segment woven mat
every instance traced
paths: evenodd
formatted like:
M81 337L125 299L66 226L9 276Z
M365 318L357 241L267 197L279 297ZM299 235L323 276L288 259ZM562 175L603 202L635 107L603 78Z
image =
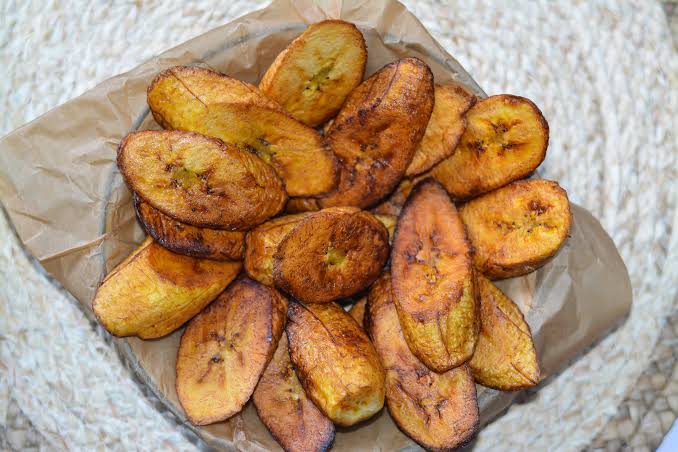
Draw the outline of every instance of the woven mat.
M669 29L660 4L650 1L549 2L524 0L507 5L489 0L442 2L430 0L405 2L442 44L460 61L488 93L510 92L532 98L543 110L551 126L551 144L541 174L560 181L573 199L593 212L611 234L627 264L634 289L634 309L625 324L565 370L481 433L476 450L577 450L588 447L621 448L619 423L607 424L611 417L625 422L630 401L637 397L635 384L643 371L670 374L651 353L660 335L675 345L676 315L666 329L667 319L675 310L678 273L677 150L673 128L678 112L677 83L678 65ZM4 220L0 218L0 448L94 449L96 445L115 449L188 450L194 447L157 403L132 380L99 329L89 323L74 302L55 289L24 255ZM165 49L262 5L266 2L199 0L186 7L181 0L58 2L7 0L0 2L0 63L6 72L0 79L0 133L5 133L113 75L130 68ZM649 402L651 419L659 408Z

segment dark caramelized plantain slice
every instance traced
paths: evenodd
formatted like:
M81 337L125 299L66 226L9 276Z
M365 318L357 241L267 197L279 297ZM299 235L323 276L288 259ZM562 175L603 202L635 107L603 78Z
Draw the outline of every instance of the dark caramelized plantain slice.
M412 159L416 147L424 133L433 107L433 77L429 67L417 58L403 58L384 67L352 92L328 131L327 140L332 150L340 159L339 184L336 190L319 199L322 207L339 206L354 206L365 208L374 205L394 189L403 176Z
M299 222L305 218L308 214L302 213L300 214L282 216L268 221L258 226L247 233L246 244L246 250L244 262L245 270L249 276L263 284L273 286L273 257L279 245L287 235Z
M112 334L118 336L137 336L143 339L150 339L164 336L174 331L198 313L221 293L240 271L241 262L221 262L198 259L170 252L148 237L136 250L108 274L96 292L92 305L93 310L102 325Z
M117 160L118 166L128 186L150 205L181 222L200 227L223 229L249 229L279 212L284 206L287 199L283 184L271 166L252 154L224 144L220 141L194 133L175 131L145 131L128 134L119 145Z
M305 124L315 127L333 116L339 109L348 95L362 80L367 57L367 51L362 34L353 24L339 20L326 20L311 25L280 53L264 75L259 86L263 93L280 104L294 117Z
M310 303L323 303L350 296L366 288L377 278L388 258L389 248L387 230L373 215L355 208L330 208L311 214L300 222L281 242L274 256L273 271L273 280L275 285L299 300Z
M526 177L536 169L544 159L548 143L549 131L548 125L540 110L528 99L511 95L496 95L480 101L471 108L466 115L467 126L459 144L452 155L434 167L429 173L443 185L454 199L461 200L470 198L503 186L515 180Z
M238 413L249 399L267 365L275 351L286 321L287 300L276 290L248 279L238 279L212 304L190 322L181 339L176 365L176 388L179 399L189 420L196 425L204 425L224 420Z
M447 451L462 446L472 439L479 427L479 417L475 385L467 364L441 373L436 373L430 370L412 354L402 332L396 308L393 302L390 276L387 272L371 287L366 315L367 329L386 371L386 403L392 418L401 430L425 449L435 451Z
M405 337L413 353L430 368L438 372L443 372L467 362L472 356L479 330L477 291L472 263L471 250L463 225L454 205L445 191L437 182L427 179L414 188L398 220L391 258L391 266L393 290L396 305Z
M272 166L284 181L288 193L292 196L315 196L332 190L337 184L337 163L332 153L322 145L319 133L288 116L277 103L265 97L256 87L207 69L191 67L173 67L159 74L148 89L148 102L155 118L165 128L197 132L223 141L254 153Z
M314 404L308 397L298 379L289 357L287 335L283 334L280 340L275 354L262 376L252 397L258 416L276 440L286 452L323 452L329 449L334 439L335 431L334 425Z
M571 224L571 214L567 194L556 182L535 179L516 182L466 203L459 212L468 232L468 236L475 250L474 263L477 269L490 278L505 278L523 275L531 272L540 267L561 248L568 236Z
M475 380L484 386L504 391L518 390L534 386L540 382L540 371L530 329L517 305L484 276L478 276L481 305L480 312L481 328L475 352L469 364Z
M243 259L244 250L245 232L229 231L196 227L177 221L154 208L134 194L134 204L138 220L147 233L162 246L174 252L194 257L225 261L234 261Z
M477 98L461 84L451 83L444 85L435 85L435 101L433 110L424 135L415 152L411 163L405 173L406 177L412 177L423 173L453 153L466 127L465 113L475 104Z
M313 304L305 306L299 303L291 303L288 313L289 319L287 330L289 342L290 357L296 369L299 379L307 394L314 402L335 424L349 426L369 418L381 410L384 400L384 371L374 348L366 334L343 308L335 303Z

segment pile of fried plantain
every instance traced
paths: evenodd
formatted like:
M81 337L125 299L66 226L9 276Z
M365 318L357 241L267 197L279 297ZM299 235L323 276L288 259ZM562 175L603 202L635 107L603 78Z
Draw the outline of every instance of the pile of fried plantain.
M506 94L479 99L460 83L435 84L430 68L418 58L400 58L363 80L368 53L362 33L352 24L336 19L309 25L270 65L258 87L206 68L177 66L161 71L148 87L147 100L157 124L168 130L132 132L122 140L117 152L117 165L132 194L137 218L149 237L104 278L91 305L98 319L111 334L152 339L168 335L186 323L176 360L176 393L189 421L197 426L223 421L239 413L251 398L261 420L286 452L327 451L335 439L335 426L353 426L379 413L385 403L398 428L427 450L448 451L468 444L480 427L475 383L499 390L514 391L537 385L542 377L530 328L520 308L490 280L524 275L545 264L565 243L572 223L567 193L554 182L527 178L545 158L550 130L540 110L528 99Z

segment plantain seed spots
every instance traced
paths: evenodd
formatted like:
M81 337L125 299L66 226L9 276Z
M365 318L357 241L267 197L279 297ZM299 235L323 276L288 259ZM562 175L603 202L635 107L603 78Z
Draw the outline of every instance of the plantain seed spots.
M257 140L259 143L265 146L269 146L272 144L263 137L258 137Z
M213 363L219 363L223 361L223 359L220 355L216 354L217 355L212 356L211 361Z
M548 206L546 206L542 204L537 200L531 200L528 206L530 210L538 215L542 215L544 213L548 210Z

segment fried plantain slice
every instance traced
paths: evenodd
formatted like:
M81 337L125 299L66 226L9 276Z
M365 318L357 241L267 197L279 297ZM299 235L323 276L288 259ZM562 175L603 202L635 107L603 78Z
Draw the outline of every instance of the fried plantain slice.
M556 182L535 179L516 182L468 202L459 211L468 232L468 236L475 250L474 263L477 269L490 278L507 278L527 274L540 267L561 248L568 236L571 225L571 213L567 194Z
M241 268L241 262L220 262L193 258L168 251L149 237L129 256L108 274L98 289L92 303L92 308L100 323L114 336L137 336L143 339L150 339L164 336L172 332L197 314L208 304L218 296L237 275Z
M118 166L128 186L153 207L177 220L194 226L221 229L248 229L275 215L283 208L287 199L283 184L272 167L253 155L217 140L194 133L175 131L144 131L128 134L120 144L117 157Z
M471 248L466 236L463 223L448 195L440 184L428 178L414 188L398 220L391 258L392 283L396 306L406 340L415 356L429 367L437 372L443 372L467 362L472 356L479 330L477 290L472 262Z
M224 420L240 412L252 394L260 378L276 349L285 324L287 300L276 290L243 277L235 282L212 304L192 320L182 336L177 356L176 369L176 389L179 400L189 420L196 425L204 425Z
M386 370L386 403L392 418L401 430L425 449L436 451L448 451L464 445L472 439L479 427L479 416L475 385L467 364L441 373L436 373L430 370L412 354L403 335L396 308L393 302L390 275L386 273L371 287L366 315L367 330Z
M368 287L379 275L389 255L388 231L373 215L355 208L330 208L311 214L300 222L282 241L274 255L273 270L273 280L276 287L280 288L297 299L309 303L323 303L350 296Z
M366 334L343 308L334 303L304 305L295 302L290 304L288 312L289 321L287 327L290 355L300 381L307 394L320 409L335 423L342 426L349 426L369 418L381 410L384 400L384 371L374 348Z
M323 452L329 450L334 439L335 433L334 423L322 413L307 396L296 374L289 357L287 336L283 334L280 340L275 354L262 376L252 397L257 414L272 435L286 452Z
M332 125L328 130L327 140L331 148L340 160L339 184L336 190L319 199L322 207L343 206L371 207L393 190L402 178L411 161L416 147L423 135L433 107L433 78L430 68L420 60L413 58L404 58L387 65L355 89L348 98Z
M465 113L475 104L477 97L462 85L454 83L444 85L435 85L435 101L433 111L422 140L418 145L411 162L405 174L406 177L413 177L425 172L438 163L453 154L466 127Z
M434 167L429 173L443 185L452 197L457 200L464 200L490 191L527 176L539 166L545 157L549 135L549 127L541 112L536 105L526 98L510 95L496 95L478 102L467 112L466 117L468 124L459 144L451 156Z
M364 319L367 300L367 296L363 296L352 305L348 312L354 318L361 328L364 328Z
M337 162L332 153L323 146L319 133L288 116L278 104L266 98L254 87L224 75L200 68L178 67L161 73L150 86L148 92L148 103L157 121L166 128L196 132L219 139L255 154L274 167L279 176L284 180L287 192L292 196L316 196L334 189L337 184L338 172Z
M243 259L244 249L245 233L237 231L229 231L195 227L175 220L154 208L134 194L134 205L138 220L147 233L157 242L164 247L174 252L194 257L225 261L234 261Z
M297 213L317 211L320 210L318 199L314 198L304 198L299 197L295 198L291 198L289 199L285 209L286 213L293 214Z
M262 78L259 87L264 94L279 103L294 117L308 126L315 127L335 115L351 91L362 81L367 57L367 51L364 39L360 31L351 23L339 20L325 20L311 25L279 54Z
M484 386L504 391L510 391L528 388L537 385L540 380L540 371L530 329L517 305L489 280L479 275L481 329L475 352L469 364L476 382Z
M268 221L260 225L248 232L246 239L246 249L244 263L245 270L250 277L266 285L273 286L273 256L277 250L279 245L291 230L302 220L308 216L307 212L299 214L282 216Z
M374 214L375 218L377 218L384 226L387 230L389 235L389 244L392 243L393 238L395 233L395 229L397 222L397 215L390 215Z
M416 183L411 179L403 179L392 193L386 199L371 210L375 215L388 215L399 216L405 203Z

